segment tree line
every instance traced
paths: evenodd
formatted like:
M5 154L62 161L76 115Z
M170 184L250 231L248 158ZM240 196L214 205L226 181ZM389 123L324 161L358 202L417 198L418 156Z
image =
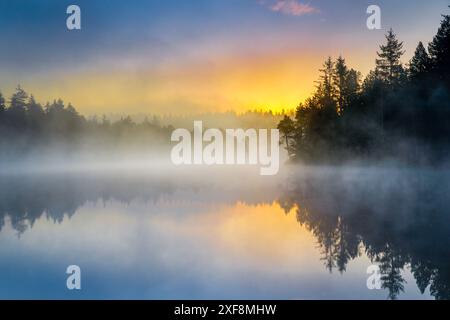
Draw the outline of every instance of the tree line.
M278 124L282 140L292 160L307 162L340 162L352 159L378 159L393 158L410 162L428 163L441 161L449 157L450 112L450 15L443 15L439 29L427 49L422 42L418 44L413 57L406 65L401 60L404 54L403 45L392 29L387 32L385 43L379 47L374 69L362 80L361 73L349 67L342 55L334 60L330 57L323 64L314 94L298 106L294 117L285 116Z
M129 116L108 116L87 118L77 112L72 104L66 104L60 98L44 105L36 101L33 95L29 94L19 85L9 99L6 99L0 91L0 162L15 160L19 158L29 160L38 160L39 154L53 153L60 157L70 156L88 152L93 156L103 156L108 157L112 155L126 155L128 151L161 153L161 148L170 148L170 136L175 127L191 126L194 119L202 118L208 126L228 128L238 127L247 128L274 128L287 112L283 110L277 113L272 111L254 110L239 114L234 112L206 113L198 115L184 116L169 115L148 117L141 114L137 120Z
M162 126L156 118L136 123L129 117L123 117L119 120L112 122L105 116L100 120L95 117L88 119L81 115L77 111L70 103L66 105L61 99L43 105L36 101L33 95L29 95L22 87L18 86L8 101L4 97L0 91L0 160L10 160L29 155L36 155L36 153L57 150L61 153L66 155L78 153L82 150L94 150L100 153L102 149L106 153L111 150L117 150L125 148L132 149L150 148L159 145L166 144L173 129L171 126Z

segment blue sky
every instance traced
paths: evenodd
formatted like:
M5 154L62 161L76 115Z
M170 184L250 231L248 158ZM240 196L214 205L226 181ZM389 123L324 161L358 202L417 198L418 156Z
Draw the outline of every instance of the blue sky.
M0 89L8 95L19 82L42 100L51 100L56 95L71 101L85 113L114 111L153 112L185 110L194 112L215 109L241 110L254 107L281 108L294 108L294 101L303 99L312 91L314 78L323 60L329 55L343 54L349 64L364 73L372 68L377 48L382 41L386 30L391 27L405 43L405 62L409 59L418 41L430 42L439 25L440 14L448 12L448 0L376 1L324 0L236 0L149 1L89 0L66 1L55 0L0 0L0 38L3 44L0 53ZM369 4L378 4L382 10L382 30L369 31L366 27L366 9ZM66 7L71 4L80 5L82 15L82 30L70 31L66 29ZM134 87L133 96L140 96L125 106L127 100L114 96L115 105L104 94L113 91L131 91L124 83ZM92 91L98 88L96 95L81 86L87 80ZM289 70L298 70L298 79ZM272 87L273 93L263 95ZM298 94L291 93L294 88L298 88ZM258 93L264 96L258 100Z

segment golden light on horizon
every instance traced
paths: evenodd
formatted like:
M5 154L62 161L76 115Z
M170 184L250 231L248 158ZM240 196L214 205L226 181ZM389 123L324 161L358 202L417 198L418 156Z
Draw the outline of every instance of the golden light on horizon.
M139 71L119 70L108 72L86 72L57 79L53 78L31 85L29 89L41 103L61 97L65 101L71 103L84 115L115 113L133 114L137 113L160 114L195 114L209 112L219 112L234 111L239 113L254 109L278 112L282 110L292 110L313 91L320 62L313 57L284 56L246 57L222 59L212 64L181 65L177 64L161 66L157 69Z

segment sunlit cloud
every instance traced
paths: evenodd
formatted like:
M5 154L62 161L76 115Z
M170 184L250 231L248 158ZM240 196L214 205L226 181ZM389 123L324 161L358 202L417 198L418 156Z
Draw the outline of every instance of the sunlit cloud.
M303 15L319 13L319 9L312 6L308 3L302 3L296 0L277 0L273 1L261 1L260 3L268 7L272 11L277 12L288 15L297 16L301 16Z

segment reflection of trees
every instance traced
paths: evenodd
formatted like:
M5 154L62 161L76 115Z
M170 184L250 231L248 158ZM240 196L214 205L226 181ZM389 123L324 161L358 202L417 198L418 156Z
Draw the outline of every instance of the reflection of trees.
M325 219L320 219L319 216L312 214L307 209L301 208L297 208L297 219L301 224L306 226L314 235L317 239L323 256L322 260L327 268L331 273L333 268L337 268L342 274L346 269L347 262L359 255L359 239L348 230L348 226L343 221L343 217L337 216L328 217Z
M401 254L396 254L395 249L392 249L387 243L386 246L382 251L377 253L376 257L373 259L379 264L382 284L382 288L388 289L389 294L387 295L391 299L396 299L400 293L404 291L404 285L405 281L401 274L401 272L407 262L406 258L403 258Z
M362 251L375 263L379 264L382 275L383 287L387 289L389 298L397 298L403 290L405 282L401 271L406 267L410 268L419 289L423 293L427 288L436 299L450 299L450 234L449 215L446 211L450 203L450 176L441 172L404 172L384 170L367 170L363 172L337 174L340 170L319 171L310 170L293 177L288 190L283 190L278 202L287 213L294 209L298 222L306 227L317 238L325 268L345 272L348 262L359 256ZM59 224L66 217L71 217L79 207L89 202L116 200L125 203L138 199L155 203L162 199L178 197L182 194L189 198L201 191L202 202L217 202L233 204L239 201L249 205L272 203L272 194L261 185L255 193L239 189L235 192L213 192L202 183L184 182L178 177L162 178L133 175L129 176L43 175L12 175L0 177L0 231L5 224L5 218L9 219L13 228L21 234L43 216ZM204 195L205 189L212 192Z
M346 270L347 263L358 256L362 247L370 259L380 267L382 287L388 290L388 297L395 300L404 290L405 280L402 275L403 268L409 267L422 294L429 287L431 295L438 299L450 299L450 227L448 223L449 215L446 211L450 204L450 180L448 175L437 172L394 172L386 169L370 172L354 174L350 172L340 175L333 173L303 173L296 177L294 187L291 182L288 189L280 199L280 204L286 212L296 207L297 221L313 233L316 238L320 248L325 267L331 272L335 269L342 273Z
M430 247L428 252L421 252L419 257L411 257L411 269L422 294L429 285L431 295L432 295L437 299L443 299L450 300L450 265L448 248L441 248L445 250L434 250ZM440 246L440 245L448 247L448 243L438 243L434 245ZM448 251L446 252L440 252L442 251Z
M346 266L348 262L356 257L360 255L359 244L359 240L357 236L353 234L348 230L348 226L344 223L342 218L339 218L338 231L337 261L337 265L338 269L341 273L346 270Z
M78 209L87 203L106 202L112 200L127 204L137 199L146 202L156 203L160 202L186 200L192 201L200 198L202 203L216 204L218 200L223 204L234 205L239 202L249 206L255 206L263 204L272 204L275 198L266 198L274 188L267 186L267 191L260 193L264 186L255 191L243 186L224 193L222 189L215 189L216 185L205 179L197 179L190 176L179 176L175 174L152 174L118 172L117 174L107 173L88 174L84 172L79 174L13 174L5 175L0 173L0 232L4 226L6 218L10 221L12 228L20 234L24 232L42 217L49 219L56 223L61 223L65 217L71 218Z
M10 219L12 227L20 234L26 231L28 227L32 227L36 221L44 215L55 223L61 223L65 217L72 217L78 208L88 202L107 201L113 199L127 204L137 197L146 201L156 201L164 194L169 194L173 191L172 183L163 182L159 180L151 180L144 178L128 177L95 177L59 175L36 175L32 176L22 175L12 175L10 176L2 176L0 182L0 231L4 225L6 216Z

